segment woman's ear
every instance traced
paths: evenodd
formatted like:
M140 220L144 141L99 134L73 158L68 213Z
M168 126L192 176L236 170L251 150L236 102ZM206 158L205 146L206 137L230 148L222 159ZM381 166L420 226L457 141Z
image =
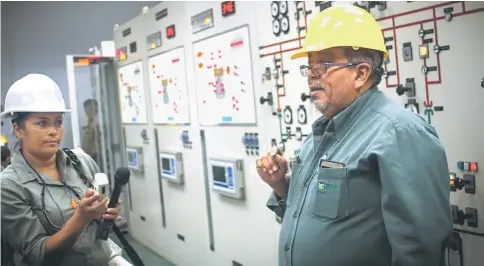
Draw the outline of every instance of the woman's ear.
M13 126L14 133L16 137L18 140L22 140L24 137L24 130L21 128L20 127L17 123L14 123Z

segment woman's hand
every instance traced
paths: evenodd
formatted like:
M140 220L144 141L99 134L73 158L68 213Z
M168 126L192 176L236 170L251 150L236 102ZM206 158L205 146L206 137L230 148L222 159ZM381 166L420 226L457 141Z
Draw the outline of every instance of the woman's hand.
M120 206L121 201L119 199L117 206L114 208L108 208L106 212L103 216L103 219L110 220L115 220L119 215L121 209ZM107 201L106 206L108 206L109 202L108 203Z
M98 219L102 217L106 213L107 209L107 204L108 200L105 196L101 195L90 188L85 194L83 199L81 199L77 207L77 212L81 218L87 222L94 219Z

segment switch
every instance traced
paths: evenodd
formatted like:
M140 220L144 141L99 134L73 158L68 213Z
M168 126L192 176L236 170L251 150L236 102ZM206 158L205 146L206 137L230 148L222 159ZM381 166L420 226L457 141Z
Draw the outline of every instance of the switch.
M476 162L471 162L470 165L470 171L473 172L477 172L478 170L478 163Z
M468 162L464 162L463 165L464 171L469 171L470 169L469 163Z
M457 166L458 169L463 171L464 169L464 163L463 162L459 162L458 161Z
M459 210L458 206L454 205L451 205L451 209L452 213L453 221L454 224L463 225L467 220L467 226L477 228L478 226L478 222L477 209L475 208L471 208L467 207L465 208L465 212L461 210Z
M465 216L467 221L467 225L470 227L477 228L478 226L478 219L477 210L476 208L472 208L466 207L465 210Z
M475 175L471 174L464 174L463 176L464 188L465 192L471 194L475 194Z
M453 219L453 223L456 224L460 224L459 213L459 211L458 206L454 205L451 205L451 210Z
M457 177L455 173L450 173L450 190L454 192L457 191L456 181Z

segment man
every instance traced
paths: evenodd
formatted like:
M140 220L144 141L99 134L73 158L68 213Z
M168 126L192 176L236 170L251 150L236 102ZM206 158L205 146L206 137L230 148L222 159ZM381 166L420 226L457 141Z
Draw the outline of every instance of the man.
M84 151L100 165L102 165L99 154L99 138L100 132L98 122L98 102L94 99L87 99L83 104L84 111L86 116L88 120L87 125L83 127L83 136L81 144Z
M450 194L449 173L445 151L433 127L420 117L408 111L385 96L376 86L380 81L382 60L388 56L380 27L372 16L364 10L353 6L335 6L327 9L315 16L310 23L304 45L292 58L307 57L309 66L301 66L301 74L307 75L308 83L315 106L323 114L312 126L312 133L303 143L295 159L290 162L291 173L286 175L290 163L276 150L257 159L257 170L261 178L275 190L266 205L283 219L280 235L279 266L443 266L446 247L452 231L452 220L449 200Z

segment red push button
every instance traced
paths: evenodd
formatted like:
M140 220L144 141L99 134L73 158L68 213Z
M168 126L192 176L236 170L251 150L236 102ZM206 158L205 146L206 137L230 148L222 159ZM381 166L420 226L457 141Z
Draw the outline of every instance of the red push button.
M468 165L470 166L470 171L475 172L479 171L478 170L478 166L477 162L472 162Z

